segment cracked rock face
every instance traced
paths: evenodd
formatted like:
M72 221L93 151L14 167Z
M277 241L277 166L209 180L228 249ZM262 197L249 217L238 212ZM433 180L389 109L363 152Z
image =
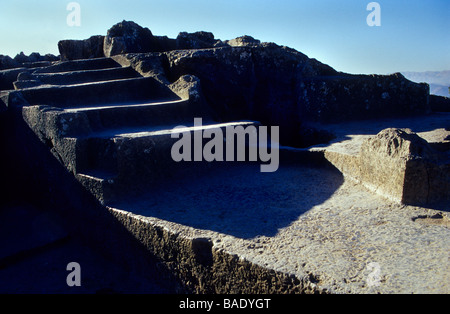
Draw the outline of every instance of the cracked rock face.
M447 154L433 150L428 142L409 130L395 129L390 128L382 131L376 136L368 140L362 145L360 157L361 163L361 181L369 188L390 199L407 204L421 204L438 201L449 197L448 177L450 166L446 160Z
M409 82L400 73L386 76L354 75L338 72L329 66L292 49L271 43L263 43L256 45L166 52L170 80L174 81L183 75L194 75L202 81L203 92L208 102L216 111L220 119L252 119L268 125L280 125L282 146L306 147L311 143L303 140L304 124L311 121L323 123L420 114L428 112L428 86Z
M213 34L210 32L199 31L194 33L181 32L178 36L176 40L177 48L180 49L200 49L211 48L211 47L223 45L221 41L215 39Z
M212 33L203 31L193 33L181 32L176 39L153 35L150 30L130 21L122 21L109 29L106 36L94 36L84 41L63 41L59 43L62 60L70 60L103 56L118 58L129 58L132 67L145 77L150 76L167 85L175 82L185 75L194 76L202 83L201 95L194 94L205 101L214 113L214 118L218 121L237 120L255 120L265 125L280 126L280 143L287 146L306 147L316 143L326 142L330 136L312 128L311 123L331 123L371 118L382 118L424 114L430 111L429 85L410 82L400 74L384 75L353 75L339 72L331 67L290 48L272 43L263 43L249 36L243 36L227 41L216 39ZM0 89L12 89L17 72L0 73ZM35 82L21 82L21 87L34 86Z
M152 33L148 28L144 28L133 22L124 21L115 25L110 29L109 29L104 41L104 55L107 57L125 53L140 53L152 51L152 46L154 42L154 37Z
M63 40L58 43L58 47L60 54L61 61L77 60L81 59L100 58L104 56L103 51L104 36L93 36L88 39L84 40Z
M233 47L239 47L252 46L256 46L261 44L260 40L255 39L252 37L247 35L243 35L245 36L238 37L234 39L227 41L227 44Z
M193 33L181 32L176 39L172 39L165 36L154 36L148 28L144 28L131 21L123 21L115 25L109 30L104 40L103 48L104 56L108 57L128 53L143 53L169 51L179 49L202 49L222 46L226 45L220 40L216 40L212 33L203 31Z

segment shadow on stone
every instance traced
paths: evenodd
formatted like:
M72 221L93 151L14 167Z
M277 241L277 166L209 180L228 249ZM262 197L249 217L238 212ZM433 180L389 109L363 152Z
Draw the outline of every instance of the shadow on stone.
M146 280L154 280L160 284L168 294L183 291L182 286L165 267L110 214L105 207L100 205L58 161L47 148L17 115L21 115L20 108L8 111L7 122L8 136L4 136L3 141L9 149L2 157L2 168L8 169L1 174L8 180L8 197L1 200L0 209L10 200L21 200L30 204L38 211L35 215L40 216L40 212L44 212L44 217L56 215L61 218L63 229L52 233L45 239L44 243L53 243L53 235L56 234L56 243L59 238L64 239L66 234L102 256L103 260L109 265L117 265L115 269L120 271L110 274L111 278L118 278L122 272L137 274ZM44 237L49 230L44 230L50 223L46 219L46 223L35 222L35 234ZM35 283L40 286L34 288L36 292L51 291L52 280ZM88 264L95 259L80 255L79 259L86 258L84 267L94 273L98 264ZM1 271L15 271L9 267L17 262L6 258L8 268ZM30 256L42 259L35 249ZM63 272L62 281L65 285L65 265L61 265ZM11 214L16 216L21 213L15 211ZM2 209L3 216L9 213ZM13 247L15 239L11 239ZM20 256L22 260L28 256ZM69 249L72 254L74 249ZM52 246L58 250L61 248ZM62 250L66 250L63 245Z
M282 163L277 172L273 173L260 173L259 165L232 163L225 163L216 169L213 174L205 174L194 177L184 177L161 183L158 187L153 188L139 198L115 204L112 206L143 216L154 217L199 229L210 230L240 238L251 238L259 236L275 236L280 229L288 226L315 206L321 204L331 197L342 184L344 180L340 172L329 166L309 166L304 164Z

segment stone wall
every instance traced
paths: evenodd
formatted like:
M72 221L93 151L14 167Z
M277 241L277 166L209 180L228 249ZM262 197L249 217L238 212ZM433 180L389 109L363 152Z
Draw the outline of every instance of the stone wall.
M430 95L430 106L433 112L450 112L450 98L448 97L439 96L435 95Z
M410 82L399 73L387 76L375 75L352 75L338 72L330 67L295 50L273 44L264 43L259 45L246 47L228 47L183 51L166 52L168 61L167 74L170 80L174 80L183 75L191 74L199 78L202 84L204 95L208 102L216 111L218 119L253 119L267 125L280 125L282 144L292 146L303 147L310 143L302 141L303 125L309 122L319 122L326 123L375 118L397 117L430 113L428 85Z
M58 43L58 47L61 57L61 61L65 61L82 59L99 58L104 57L103 47L105 36L93 36L88 39L84 40L63 40Z
M375 136L367 140L362 144L360 154L348 163L344 162L346 164L357 165L357 170L353 167L349 170L341 166L343 172L358 181L371 190L389 199L403 204L418 205L432 204L450 199L450 157L448 149L437 150L421 137L407 129L385 129Z
M122 21L108 30L106 36L95 36L83 41L62 40L58 45L62 60L115 56L128 60L130 65L143 76L150 76L167 85L177 81L181 77L186 75L195 76L201 84L201 96L212 109L216 120L221 121L244 119L259 121L263 124L280 126L281 144L296 147L306 147L317 142L327 141L331 136L309 127L310 122L337 122L361 119L427 114L431 111L428 85L413 83L398 73L390 75L353 75L339 72L331 67L290 48L270 43L262 43L248 35L227 41L218 40L210 32L180 33L176 39L171 39L164 36L154 36L150 30L130 21ZM11 80L4 80L6 89L11 85ZM310 133L319 138L311 142ZM5 75L15 76L14 72Z

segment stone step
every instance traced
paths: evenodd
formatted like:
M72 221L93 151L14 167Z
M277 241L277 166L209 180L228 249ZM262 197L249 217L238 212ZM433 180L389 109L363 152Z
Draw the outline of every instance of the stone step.
M211 171L214 166L222 163L217 161L209 162L201 155L198 160L194 158L195 133L200 135L201 147L203 151L204 145L211 140L204 137L195 132L214 131L220 131L225 135L225 128L240 126L245 127L250 126L256 126L257 122L247 121L220 124L210 123L205 123L201 126L188 125L184 128L175 130L176 125L152 127L132 130L122 129L99 133L88 138L80 139L78 143L77 166L77 177L82 184L101 201L107 203L127 194L133 195L167 180L175 180L180 177L195 176L206 171ZM188 132L191 137L191 161L175 161L171 154L173 145L182 138L172 138L173 133L182 133L184 137ZM226 147L224 142L222 159L226 161ZM233 148L236 152L236 140Z
M123 128L132 128L148 126L166 125L176 123L181 124L186 121L193 121L197 114L190 105L189 99L183 100L174 100L159 102L142 103L132 104L111 104L92 107L80 107L68 108L64 110L66 122L69 114L73 114L74 122L76 116L83 115L90 125L90 130L97 132L107 132L112 129L115 130ZM76 129L70 136L77 136ZM85 133L82 130L81 134Z
M125 67L123 68L114 68L91 70L56 73L36 73L24 72L18 75L18 80L14 84L15 88L19 89L31 87L27 83L27 81L35 81L39 83L33 86L44 85L70 85L106 81L140 77L140 75L130 67Z
M15 90L28 88L32 88L37 87L42 85L42 82L41 82L37 80L29 79L30 80L25 80L15 81L13 84Z
M27 68L17 68L5 70L1 70L0 73L0 90L13 90L15 86L12 84L16 81L19 74L25 71L27 71Z
M89 79L86 79L92 73L87 73L84 75L77 73L73 74L70 72L77 72L101 70L120 69L121 65L109 58L100 58L96 59L79 60L62 62L38 62L25 64L20 68L3 71L0 71L0 90L6 90L28 88L42 85L35 82L21 82L24 81L40 81L31 75L38 76L42 75L51 76L48 74L65 74L66 77L70 77L74 81L78 77L83 76L85 79L81 78L79 82L89 82ZM75 82L64 83L63 76L55 76L51 79L45 79L47 80L51 80L51 82L43 82L43 84L61 85L62 84L74 84ZM20 74L22 74L22 78L20 78Z
M35 62L26 62L21 65L29 69L35 69L39 68L48 67L53 65L57 62L49 61L39 61Z
M85 173L80 173L75 175L76 179L83 185L86 190L90 193L99 201L103 204L109 203L116 200L118 197L116 190L114 186L115 175L106 172L96 171L92 171Z
M26 88L12 93L20 93L23 98L31 105L42 105L60 108L91 106L102 104L119 103L130 103L143 102L173 99L179 99L169 88L163 85L151 77L141 77L137 78L133 78L83 84L56 86L42 86L31 88Z
M78 166L83 158L75 158L80 155L89 156L91 151L98 152L105 150L105 154L108 154L109 140L118 134L127 133L137 133L151 129L163 128L168 125L173 126L191 124L196 116L202 116L187 99L152 103L118 104L99 105L95 107L59 108L44 106L29 106L22 109L22 114L26 122L35 133L39 135L42 142L51 144L69 171L76 172L80 169L86 169ZM45 127L39 125L39 121L45 121ZM104 158L101 164L107 164L108 159ZM104 166L101 168L109 168Z
M98 58L94 59L77 60L71 61L58 62L50 66L45 67L41 68L35 70L34 73L38 74L39 73L55 73L68 72L90 70L114 68L122 67L116 62L110 58Z

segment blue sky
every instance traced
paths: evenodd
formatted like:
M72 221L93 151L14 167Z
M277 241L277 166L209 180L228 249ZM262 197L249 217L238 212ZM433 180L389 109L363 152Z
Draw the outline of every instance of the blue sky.
M77 0L81 7L81 27L69 27L65 21L69 12L65 8L71 0L2 0L0 4L0 53L13 56L21 51L58 54L57 42L62 39L85 39L93 35L104 35L112 25L123 20L132 20L149 29L156 35L166 35L174 39L182 31L192 32L201 30L213 32L216 38L224 40L243 35L250 35L258 39L292 47L341 71L352 73L366 73L383 74L401 71L429 71L450 70L450 0L377 0L381 7L381 27L369 27L365 21L369 13L366 9L370 0L271 0L127 0Z

